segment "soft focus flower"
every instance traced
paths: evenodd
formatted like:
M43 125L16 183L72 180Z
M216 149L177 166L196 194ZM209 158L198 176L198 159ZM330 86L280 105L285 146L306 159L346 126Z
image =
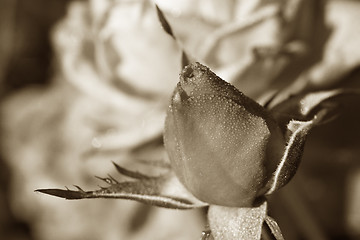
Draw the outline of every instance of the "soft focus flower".
M279 76L286 66L292 62L301 59L308 49L307 42L313 31L314 26L311 21L315 18L311 11L307 11L316 4L305 1L273 1L269 2L259 1L224 1L215 0L206 2L198 1L198 7L192 7L192 1L176 1L172 4L168 4L164 1L156 1L164 12L182 46L198 61L208 66L222 78L231 83L236 87L242 90L247 96L258 99L273 89L285 86L294 78L281 79L279 82Z
M74 2L70 7L67 17L56 26L53 37L61 74L68 81L77 87L84 93L89 95L111 110L111 117L106 118L94 116L99 128L108 128L98 134L96 139L102 151L111 150L126 150L148 141L161 134L167 99L169 98L172 89L176 83L177 74L180 64L177 60L180 52L174 41L162 31L154 7L149 1L102 1L94 0L86 2Z
M282 96L277 96L283 100L289 96L303 91L316 90L338 86L348 74L360 65L360 56L357 45L359 38L357 29L360 6L358 2L349 0L341 1L313 1L309 0L271 1L214 0L208 1L197 1L195 6L192 0L171 1L155 0L165 14L177 38L186 51L198 61L208 66L222 78L231 83L249 97L261 101L273 93L286 88Z

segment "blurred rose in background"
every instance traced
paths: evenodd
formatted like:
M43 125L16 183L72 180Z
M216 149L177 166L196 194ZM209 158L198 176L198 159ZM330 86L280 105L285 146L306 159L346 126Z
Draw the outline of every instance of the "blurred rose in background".
M0 45L1 117L1 211L2 235L9 239L157 239L199 239L205 224L204 212L165 210L123 200L99 200L67 201L33 193L35 189L75 184L92 190L100 183L93 176L105 176L109 173L118 178L110 161L115 161L123 166L151 174L158 173L143 162L155 164L166 158L162 144L162 129L169 98L177 82L180 69L181 46L195 59L207 65L219 75L259 102L264 102L280 90L279 101L292 94L336 87L359 87L360 39L359 24L360 2L347 0L329 1L244 1L240 0L156 1L169 21L178 42L174 40L160 28L153 2L144 0L34 1L15 1L5 0L0 3ZM338 119L317 129L310 135L299 172L290 184L270 199L270 213L278 220L286 239L356 239L360 237L360 173L359 169L360 99L348 98L342 102L343 106Z

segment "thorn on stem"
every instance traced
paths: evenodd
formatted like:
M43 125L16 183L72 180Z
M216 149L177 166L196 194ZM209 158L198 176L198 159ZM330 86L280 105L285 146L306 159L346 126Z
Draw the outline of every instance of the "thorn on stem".
M85 192L82 188L77 185L72 185L80 191L80 192L85 193Z

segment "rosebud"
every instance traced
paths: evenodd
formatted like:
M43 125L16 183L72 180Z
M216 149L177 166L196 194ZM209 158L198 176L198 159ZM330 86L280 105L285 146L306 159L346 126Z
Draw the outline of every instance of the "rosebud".
M194 196L203 201L211 204L236 207L247 207L252 205L256 199L268 190L266 184L272 176L283 153L285 142L282 132L273 118L263 107L217 76L209 69L199 63L193 63L184 68L180 76L180 80L173 94L166 118L164 137L165 147L169 156L173 169L181 182Z

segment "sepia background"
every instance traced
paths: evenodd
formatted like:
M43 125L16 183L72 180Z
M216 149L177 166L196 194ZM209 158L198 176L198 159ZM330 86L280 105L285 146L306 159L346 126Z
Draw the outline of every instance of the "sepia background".
M189 210L185 211L162 209L124 200L92 200L68 201L35 193L34 189L79 185L88 190L97 188L102 183L93 176L105 176L109 173L117 177L111 161L115 161L123 166L156 175L156 169L143 165L143 161L155 163L164 157L161 134L166 110L171 93L177 82L180 69L181 46L194 58L204 63L247 95L260 102L277 91L284 91L282 97L305 92L335 88L360 88L360 1L353 0L311 1L290 1L293 5L280 1L202 1L156 1L167 17L179 42L175 41L162 30L157 18L153 2L137 0L90 0L86 1L34 0L0 0L0 110L1 114L0 177L0 239L19 240L136 239L199 239L206 224L205 210ZM360 239L360 99L354 96L341 99L336 119L313 130L307 141L302 163L292 182L269 198L269 214L277 220L286 239ZM282 17L275 13L284 7Z

